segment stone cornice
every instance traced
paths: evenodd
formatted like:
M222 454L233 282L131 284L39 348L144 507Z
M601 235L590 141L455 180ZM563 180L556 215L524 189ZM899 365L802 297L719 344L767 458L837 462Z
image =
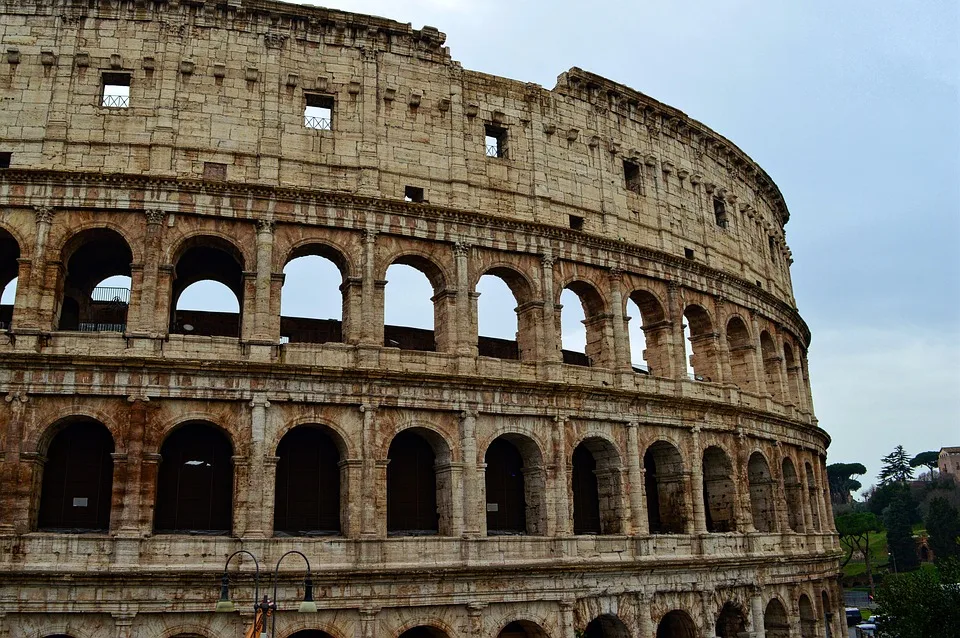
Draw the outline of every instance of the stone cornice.
M167 190L194 193L215 193L230 198L241 197L258 198L324 206L335 206L377 213L385 213L467 224L472 226L514 230L519 234L599 249L614 253L630 255L654 262L735 288L770 305L790 320L798 329L803 342L808 348L811 337L809 328L796 309L772 294L741 278L694 261L649 248L565 228L528 221L499 217L426 203L410 204L402 201L337 192L268 185L157 177L118 173L106 174L91 172L20 169L9 169L0 173L0 183L37 183L61 186L67 183L94 184L157 191ZM304 223L291 214L277 214L274 219L279 222ZM628 272L621 260L610 258L611 263ZM18 202L4 201L5 205L16 205ZM195 212L180 210L180 214Z

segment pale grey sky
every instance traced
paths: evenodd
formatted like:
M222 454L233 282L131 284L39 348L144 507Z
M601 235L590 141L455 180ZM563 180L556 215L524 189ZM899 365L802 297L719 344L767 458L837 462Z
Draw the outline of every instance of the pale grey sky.
M782 190L792 214L786 234L796 260L792 272L798 305L813 334L810 361L817 416L833 438L828 462L863 462L869 469L864 485L874 482L880 458L901 443L912 453L960 443L960 66L960 4L953 0L814 0L623 2L508 2L504 0L338 0L326 6L435 27L446 33L452 56L466 68L552 87L558 74L575 65L607 77L681 109L736 143L766 169ZM430 297L429 286L420 273L396 266L389 271L387 323L432 327L432 309L410 301ZM513 330L510 293L495 282L480 289L481 334L511 338ZM582 331L572 303L564 303L564 347L582 347ZM330 298L339 299L335 270L329 278L308 274L309 282L331 280ZM284 314L311 314L292 305L294 294L284 297ZM298 276L292 265L287 272L291 286ZM334 318L339 308L321 315Z

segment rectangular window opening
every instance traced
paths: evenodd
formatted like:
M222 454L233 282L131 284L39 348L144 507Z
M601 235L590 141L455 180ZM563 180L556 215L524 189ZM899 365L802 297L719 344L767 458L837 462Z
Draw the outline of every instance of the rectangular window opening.
M580 216L569 215L569 225L572 230L582 231L584 226L584 218Z
M334 105L334 97L327 95L305 93L304 127L317 130L332 130L332 116Z
M695 258L695 254L693 249L688 248L684 248L684 252L685 258L690 259L692 259L691 260Z
M773 236L768 236L768 242L770 257L771 262L776 263L776 248L775 241Z
M12 156L12 152L0 152L0 168L9 168L11 165Z
M623 165L625 184L627 190L640 194L641 192L641 173L639 165L629 160L624 160Z
M487 157L493 157L504 158L508 155L506 154L507 136L507 130L499 126L488 124L485 127L485 153Z
M128 108L130 104L130 91L131 75L128 73L111 73L102 73L102 83L101 106L111 108Z
M717 226L723 228L728 228L728 220L725 203L721 198L717 197L713 199L713 203L715 216L715 221Z
M407 202L421 203L425 202L424 194L424 190L423 188L406 185L404 191L404 200Z
M758 280L756 280L756 285L761 288L763 287L762 281Z
M203 175L204 179L218 181L225 181L227 174L227 167L225 163L208 162L204 162L204 166Z

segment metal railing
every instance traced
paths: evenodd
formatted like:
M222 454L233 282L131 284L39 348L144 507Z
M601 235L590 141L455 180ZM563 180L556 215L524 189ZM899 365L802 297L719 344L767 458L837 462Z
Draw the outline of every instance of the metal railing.
M703 382L708 381L708 379L702 375L697 374L693 373L688 373L688 377L689 379L694 381Z
M78 327L78 331L83 332L125 332L126 328L126 323L97 323L81 322Z
M307 128L319 130L332 130L331 119L311 116L304 116L304 126Z
M486 145L486 157L500 157L501 155L499 145L493 144L495 145Z
M121 95L104 95L101 104L103 107L116 108L129 108L129 97Z
M92 291L91 300L95 302L107 302L122 305L129 304L130 292L129 288L115 287L97 287Z

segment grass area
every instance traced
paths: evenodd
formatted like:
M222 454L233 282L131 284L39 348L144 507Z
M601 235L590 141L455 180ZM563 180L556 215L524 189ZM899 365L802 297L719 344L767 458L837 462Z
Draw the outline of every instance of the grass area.
M870 534L870 549L871 563L875 577L879 571L887 567L889 560L887 544L887 533L885 531ZM863 558L859 553L855 552L849 563L843 569L843 573L845 577L854 577L862 575L866 573L866 564ZM913 534L917 535L925 531L922 523L918 523L913 526Z

